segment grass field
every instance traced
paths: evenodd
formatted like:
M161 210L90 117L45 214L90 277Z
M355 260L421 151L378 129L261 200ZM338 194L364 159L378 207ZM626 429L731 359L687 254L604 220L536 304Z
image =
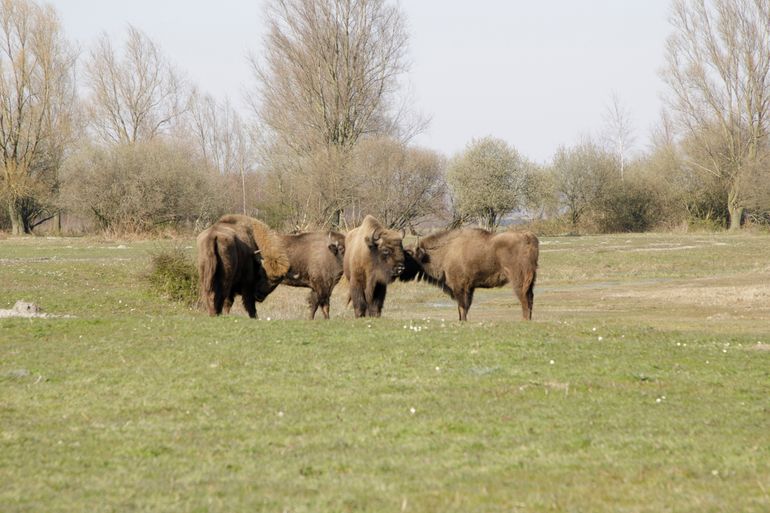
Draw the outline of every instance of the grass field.
M156 296L144 281L152 252L176 243L192 253L192 241L148 242L32 238L0 240L0 310L21 299L39 304L52 317L0 319L0 512L120 511L413 512L770 512L770 236L746 234L650 234L542 239L533 323L520 322L520 308L509 288L478 292L466 324L456 322L456 306L436 288L421 284L395 284L389 290L382 320L353 320L342 283L334 293L331 321L304 321L306 290L279 287L258 309L261 320L253 322L240 312L214 319Z

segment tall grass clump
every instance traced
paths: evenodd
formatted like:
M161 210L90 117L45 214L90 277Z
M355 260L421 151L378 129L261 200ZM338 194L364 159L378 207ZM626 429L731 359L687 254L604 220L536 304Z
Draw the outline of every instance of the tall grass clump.
M198 300L199 280L194 260L180 247L174 247L158 250L151 254L151 265L147 277L152 289L164 298L191 306L195 306Z

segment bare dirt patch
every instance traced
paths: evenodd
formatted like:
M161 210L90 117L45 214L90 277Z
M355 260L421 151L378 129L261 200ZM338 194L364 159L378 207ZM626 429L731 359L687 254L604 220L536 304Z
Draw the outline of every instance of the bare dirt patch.
M669 303L689 304L703 306L750 307L765 308L770 302L770 284L757 284L727 285L701 282L696 285L690 284L671 284L653 289L642 288L611 293L606 297L617 298L627 298L644 299L652 301L658 301L662 304Z
M0 318L11 318L15 317L30 318L48 318L57 317L57 316L45 313L42 312L39 306L33 303L22 301L17 301L12 309L0 309Z

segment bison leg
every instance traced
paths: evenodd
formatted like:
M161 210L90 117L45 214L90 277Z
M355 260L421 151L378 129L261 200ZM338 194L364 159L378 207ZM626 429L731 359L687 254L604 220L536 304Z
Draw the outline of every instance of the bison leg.
M256 304L255 306L256 301L255 297L253 293L243 293L242 296L242 303L250 318L256 319L257 317Z
M329 312L330 304L330 293L325 292L324 288L319 288L321 289L315 290L311 293L315 296L315 302L316 308L320 306L322 314L325 320L330 318Z
M474 289L469 289L467 290L461 290L456 294L456 298L458 305L459 321L467 321L467 313L472 303L473 299Z
M531 277L525 276L523 282L514 282L514 292L521 304L522 310L522 316L524 320L532 320L532 313L534 297L534 286L535 278L534 273Z
M222 298L222 305L219 309L219 311L224 313L225 314L229 314L233 303L234 301L234 295L230 295Z
M351 283L349 291L350 297L350 301L352 302L354 309L354 314L356 318L362 317L366 315L367 311L367 305L364 291L362 287L357 284Z
M375 283L372 296L372 300L369 306L369 311L368 313L370 317L380 317L383 306L385 301L386 293L387 288L385 284L381 283Z
M226 294L221 284L215 283L211 290L206 291L206 300L208 311L211 316L217 316L221 314L226 300Z
M533 303L534 299L533 286L530 286L526 294L527 302L527 310L524 314L524 318L527 320L531 320L532 318Z
M205 304L207 311L210 316L215 316L221 314L222 304L222 300L221 295L218 295L216 291L206 291L203 295L203 300Z
M313 321L320 302L319 297L315 290L311 290L308 296L309 312L309 319Z

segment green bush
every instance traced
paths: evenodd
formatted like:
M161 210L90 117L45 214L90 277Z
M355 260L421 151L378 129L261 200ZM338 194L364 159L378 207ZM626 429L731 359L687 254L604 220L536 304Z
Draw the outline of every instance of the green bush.
M198 300L199 282L197 270L193 259L180 247L159 250L151 255L151 267L147 277L152 289L164 298L191 306L195 306Z
M636 177L632 177L622 182L617 182L610 186L596 208L596 223L598 230L604 233L631 232L644 232L650 230L662 221L664 208L660 193L652 182Z

